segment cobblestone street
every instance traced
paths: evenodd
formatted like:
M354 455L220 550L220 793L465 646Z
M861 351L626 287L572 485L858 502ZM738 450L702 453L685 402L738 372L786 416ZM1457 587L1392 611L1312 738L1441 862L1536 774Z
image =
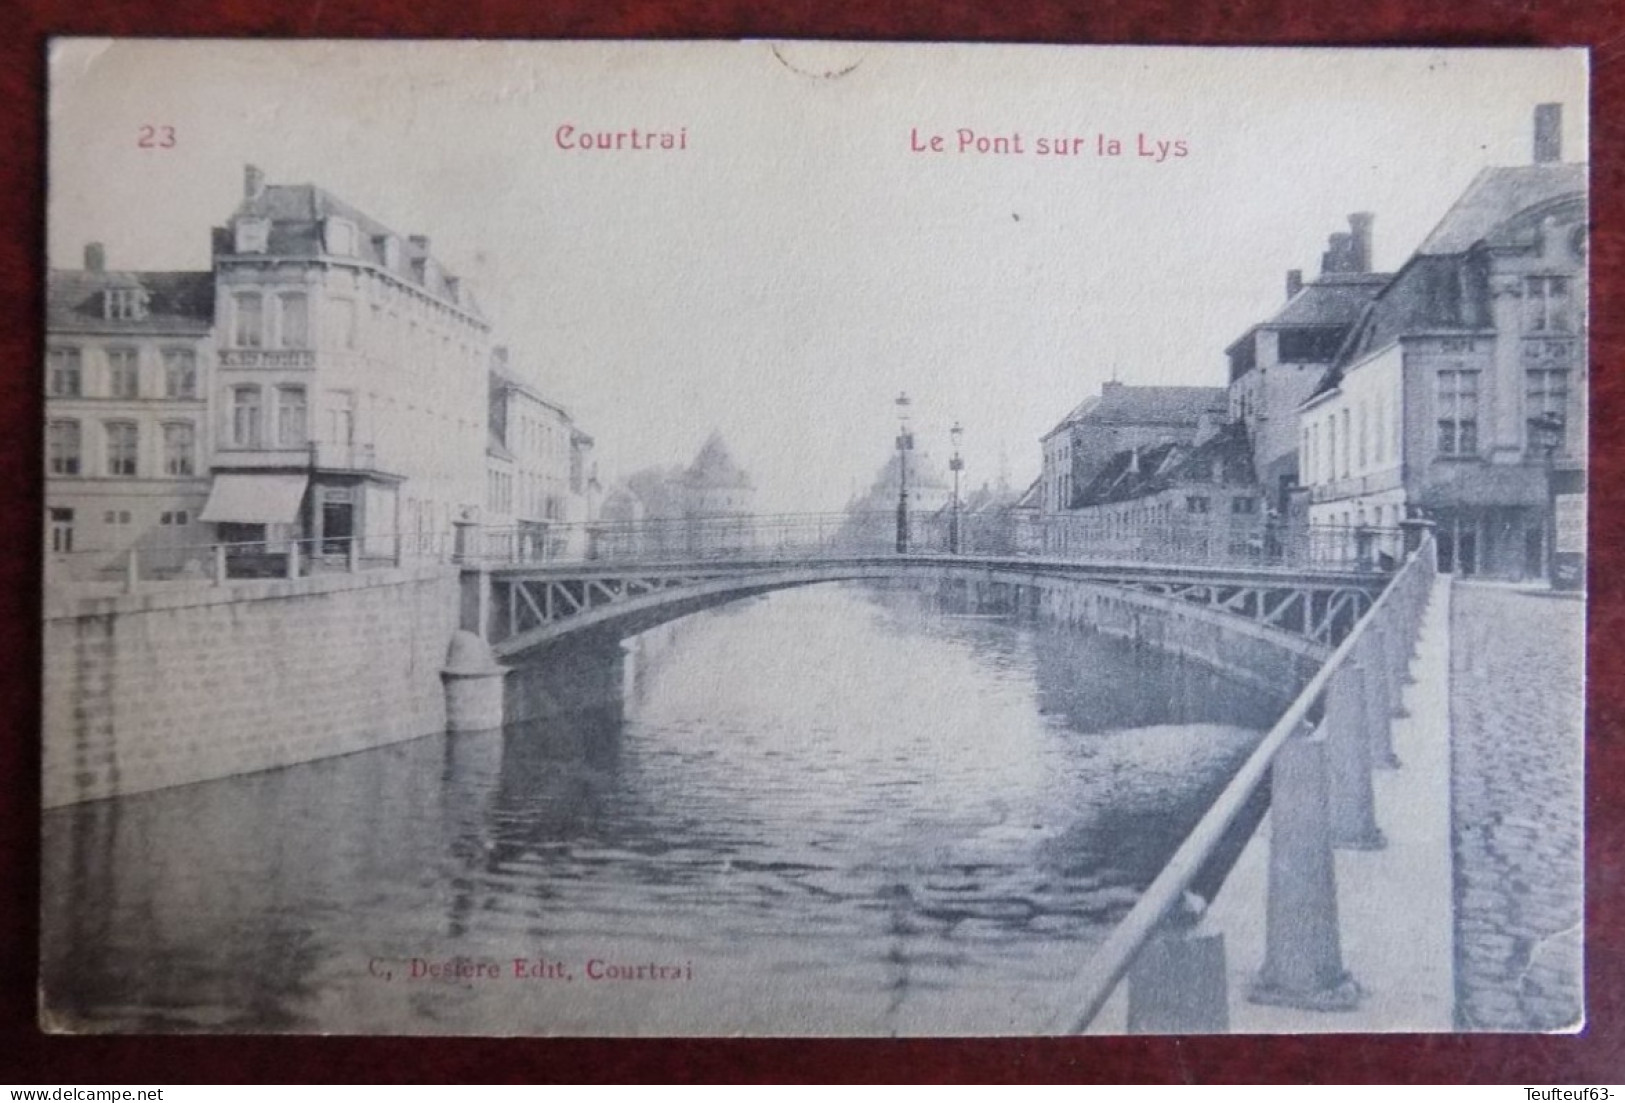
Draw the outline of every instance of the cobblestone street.
M1457 583L1453 596L1451 674L1457 1014L1459 1028L1469 1030L1560 1030L1577 1025L1582 1007L1583 866L1582 862L1584 603L1571 598L1487 584Z

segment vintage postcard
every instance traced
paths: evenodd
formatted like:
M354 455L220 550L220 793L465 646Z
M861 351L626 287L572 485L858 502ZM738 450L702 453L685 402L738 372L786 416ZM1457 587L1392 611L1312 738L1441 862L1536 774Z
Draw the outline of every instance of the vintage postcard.
M1573 1031L1584 1025L1582 808L1587 426L1588 56L1580 50L1230 50L787 42L378 42L59 39L51 45L45 411L42 1027L50 1031L654 1036Z

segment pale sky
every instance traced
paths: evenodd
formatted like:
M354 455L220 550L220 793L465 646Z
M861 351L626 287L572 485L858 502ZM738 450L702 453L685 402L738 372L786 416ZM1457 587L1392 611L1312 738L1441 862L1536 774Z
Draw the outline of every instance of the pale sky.
M428 234L441 261L471 282L501 345L594 436L606 481L652 463L687 462L716 427L757 482L759 510L837 510L872 478L893 444L895 394L910 393L921 448L944 458L952 421L964 422L967 486L997 478L1002 458L1018 487L1038 473L1040 436L1103 382L1223 385L1225 345L1282 305L1286 268L1315 275L1327 234L1346 230L1348 212L1374 211L1377 267L1399 266L1482 166L1529 163L1533 105L1563 103L1565 159L1585 159L1586 57L1580 50L1212 50L848 44L190 42L67 40L56 47L50 115L49 250L53 266L78 267L85 241L105 241L112 268L207 268L210 226L223 223L240 199L244 163L259 164L271 184L316 183L402 234ZM685 151L560 150L554 136L563 124L595 131L688 131ZM957 153L959 129L1022 140L1021 155ZM1037 139L1084 138L1085 156L1038 156ZM138 149L141 125L174 127L173 148ZM1137 156L1139 140L1185 143L1186 157ZM911 153L911 136L942 135L947 153ZM1123 142L1120 158L1095 153L1101 134Z

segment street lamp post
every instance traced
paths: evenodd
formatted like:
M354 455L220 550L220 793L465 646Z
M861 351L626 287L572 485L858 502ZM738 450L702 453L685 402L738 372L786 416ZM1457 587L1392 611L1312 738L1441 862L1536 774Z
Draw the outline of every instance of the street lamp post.
M950 462L950 467L953 477L953 496L950 522L950 554L960 554L962 548L960 478L964 465L960 450L963 436L963 427L956 421L950 430L953 452Z
M1556 495L1554 481L1555 455L1562 443L1564 420L1559 414L1546 413L1529 419L1531 441L1539 447L1544 457L1546 489L1546 514L1544 528L1544 565L1548 583L1556 583Z
M908 454L913 448L913 439L910 427L910 401L905 392L899 394L895 402L898 411L899 431L896 440L899 464L899 497L897 509L896 552L905 555L910 549L910 529L908 509Z

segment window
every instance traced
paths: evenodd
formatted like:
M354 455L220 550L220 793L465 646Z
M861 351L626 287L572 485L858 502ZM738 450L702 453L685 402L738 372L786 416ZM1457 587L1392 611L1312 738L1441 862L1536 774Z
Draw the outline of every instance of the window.
M74 549L74 509L53 507L49 511L51 543L51 550L56 553L71 553Z
M1326 475L1328 483L1336 478L1337 440L1337 426L1335 414L1328 416L1326 423L1327 433Z
M1352 446L1351 417L1349 408L1345 407L1342 411L1342 424L1341 428L1342 454L1341 472L1344 477L1350 476L1350 466Z
M194 350L177 348L163 350L165 397L173 399L195 399L197 395L197 375L196 356Z
M47 452L49 473L55 475L79 475L81 470L81 428L76 420L51 421L47 428Z
M1532 420L1539 418L1557 428L1556 451L1562 452L1565 444L1568 394L1568 369L1536 368L1526 371L1526 417ZM1544 441L1535 441L1540 448L1546 447Z
M1283 363L1325 363L1334 359L1344 335L1340 329L1298 329L1280 331L1278 338L1278 360Z
M279 347L287 349L303 349L309 347L308 297L302 293L279 295L280 320L279 337Z
M1186 498L1186 504L1187 512L1197 514L1205 514L1210 512L1210 502L1207 496L1193 495Z
M132 513L127 510L109 510L104 512L104 523L111 526L129 526L132 522Z
M1437 381L1438 409L1438 452L1442 455L1474 455L1477 451L1476 422L1478 394L1478 374L1477 370L1445 369L1438 372Z
M166 474L171 476L190 477L196 474L195 449L195 428L190 422L166 423L163 427L164 455L164 469Z
M136 424L132 422L106 422L105 426L107 475L118 477L132 477L137 474L138 430Z
M1233 514L1255 514L1257 510L1257 499L1252 497L1234 497L1231 501L1231 509Z
M232 389L232 442L241 447L256 448L260 446L261 434L261 396L258 386L240 386Z
M139 320L145 318L148 312L148 294L143 288L108 289L104 294L104 317L109 320Z
M1373 461L1379 465L1385 461L1386 429L1386 404L1384 398L1379 395L1376 404L1373 447Z
M1569 278L1559 276L1531 276L1526 279L1524 300L1525 320L1525 332L1571 332L1573 327L1569 293Z
M259 348L264 346L264 320L263 297L259 292L236 293L233 297L234 313L234 345L243 348Z
M277 440L280 447L304 447L308 442L306 389L301 386L279 386L277 390Z
M108 348L106 352L109 371L109 393L111 397L121 399L131 399L139 397L139 366L137 349L129 348Z
M1367 464L1367 446L1369 426L1368 427L1367 410L1365 404L1361 403L1358 408L1358 440L1357 461L1360 469L1364 470Z
M186 526L189 522L189 512L184 510L178 511L163 511L160 516L160 524L164 526Z
M344 391L329 391L327 395L328 410L327 433L328 441L339 444L354 444L355 426L354 396L352 392Z
M334 299L332 302L338 342L345 350L355 350L358 346L358 324L357 305L353 299Z
M60 347L50 349L48 353L48 393L55 397L79 397L82 393L82 353L78 347Z

